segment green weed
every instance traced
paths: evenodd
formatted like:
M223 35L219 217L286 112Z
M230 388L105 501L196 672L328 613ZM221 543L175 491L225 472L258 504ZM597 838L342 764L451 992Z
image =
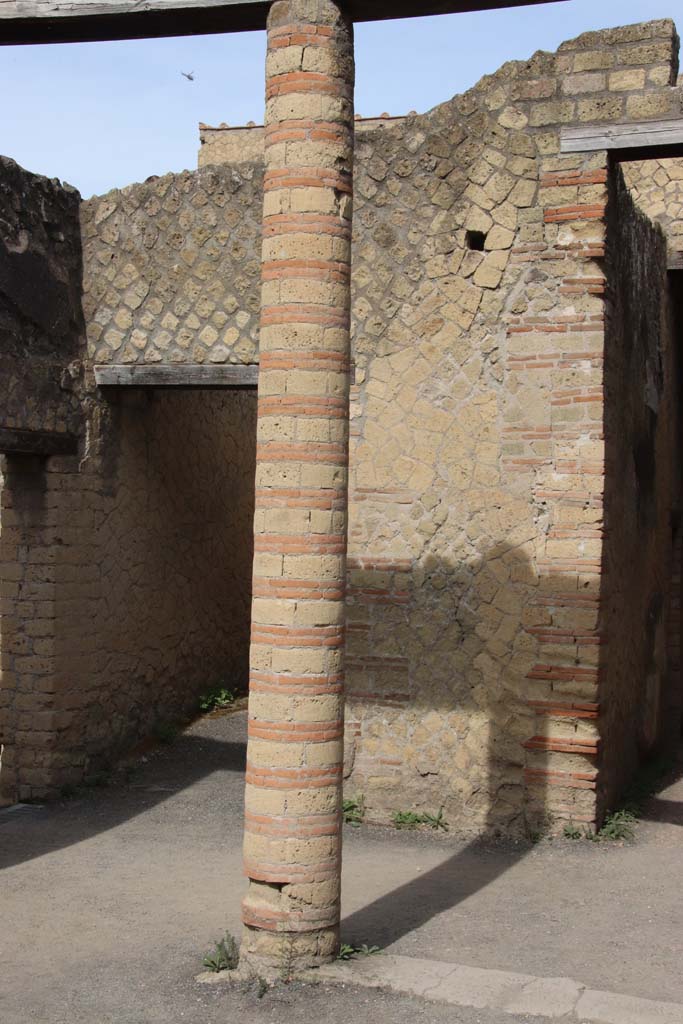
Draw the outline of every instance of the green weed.
M239 948L237 943L233 936L227 931L224 937L214 943L214 950L205 954L202 961L204 967L213 972L216 973L226 970L233 970L238 966L239 958Z
M394 812L392 819L394 826L398 829L416 829L419 825L424 825L436 830L448 831L448 824L444 817L444 810L442 806L436 815L426 812L419 813L411 811L398 811Z
M338 954L337 959L343 961L348 961L362 957L374 955L380 952L380 947L376 946L370 946L366 943L356 946L345 943L342 943Z
M343 800L342 808L343 818L344 822L354 827L358 827L362 824L365 814L365 800L363 794L359 794L354 797Z
M427 825L433 829L438 831L439 830L448 831L449 827L444 818L444 809L442 806L436 815L433 815L426 812L422 815L423 820L423 824Z
M643 765L631 784L626 791L620 809L608 813L601 828L596 833L587 824L581 829L571 821L563 828L565 838L576 840L583 838L593 842L608 842L631 841L635 839L638 822L645 804L657 791L662 780L671 771L672 763L669 758L659 758Z
M230 690L223 686L219 686L207 692L199 697L199 706L200 710L206 713L218 709L223 709L229 707L235 702L236 698L235 694Z
M613 841L632 840L635 836L635 830L637 823L637 815L631 810L624 809L608 814L602 827L596 834L595 838L599 841Z
M422 822L422 815L411 811L395 811L392 817L393 824L398 829L416 829Z

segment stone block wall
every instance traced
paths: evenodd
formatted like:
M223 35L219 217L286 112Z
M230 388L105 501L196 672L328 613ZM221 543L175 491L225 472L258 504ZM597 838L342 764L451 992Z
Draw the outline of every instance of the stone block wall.
M3 481L0 544L3 565L2 650L3 741L2 793L12 798L42 797L107 766L126 748L161 724L183 719L196 708L198 695L222 683L233 689L247 685L255 447L255 393L139 392L97 409L100 430L84 458L7 459Z
M55 699L56 642L55 613L56 540L52 466L61 460L47 460L34 456L14 456L3 460L0 481L0 562L2 569L0 594L0 800L14 800L40 790L51 776L58 743L59 717Z
M81 303L81 251L78 192L55 181L31 174L6 157L0 157L0 430L3 451L35 443L45 435L73 443L83 427L82 385L85 332ZM58 723L54 702L56 647L54 592L58 540L54 527L53 467L61 461L16 454L0 459L0 774L2 795L16 795L15 781L21 773L28 787L49 775L55 752Z
M222 683L234 690L246 686L249 624L255 445L255 393L194 392L161 392L124 396L112 405L96 458L82 469L77 484L96 493L75 497L82 511L96 513L89 536L96 576L78 571L76 584L60 595L59 638L64 645L61 680L73 715L62 743L89 767L109 764L114 755L161 723L182 720L196 709L198 695ZM88 622L88 640L82 637L82 622Z

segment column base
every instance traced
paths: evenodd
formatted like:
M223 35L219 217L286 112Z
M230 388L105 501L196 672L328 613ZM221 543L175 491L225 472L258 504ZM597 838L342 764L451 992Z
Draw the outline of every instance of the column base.
M339 949L339 928L331 928L313 932L266 931L245 926L242 935L239 970L242 977L261 977L268 981L288 981L300 973L335 960Z

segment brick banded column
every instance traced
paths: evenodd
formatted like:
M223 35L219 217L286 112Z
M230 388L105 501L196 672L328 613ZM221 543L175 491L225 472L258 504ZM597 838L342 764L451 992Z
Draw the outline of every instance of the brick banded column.
M343 663L347 490L354 65L352 24L334 0L281 0L272 4L268 27L265 188L252 631L245 832L245 870L251 882L243 905L243 959L261 972L289 972L333 958L338 946L341 854L341 803L343 747Z

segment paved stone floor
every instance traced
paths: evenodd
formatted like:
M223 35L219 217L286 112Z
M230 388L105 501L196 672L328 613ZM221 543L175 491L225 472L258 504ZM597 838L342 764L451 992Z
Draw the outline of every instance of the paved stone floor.
M171 745L150 753L127 784L89 790L65 802L0 812L0 1021L4 1024L158 1024L172 1020L210 1024L233 1020L294 1022L319 1018L342 1024L352 1011L356 1021L451 1021L455 1024L499 1024L531 1018L417 1002L411 996L343 986L284 986L258 999L258 992L196 984L202 953L225 928L239 934L239 905L243 889L240 844L245 715L200 719ZM652 801L634 844L611 846L561 840L530 845L464 843L451 838L368 828L346 830L343 937L347 942L376 944L395 955L543 977L569 977L588 987L641 998L683 1003L683 886L683 782L678 781Z

